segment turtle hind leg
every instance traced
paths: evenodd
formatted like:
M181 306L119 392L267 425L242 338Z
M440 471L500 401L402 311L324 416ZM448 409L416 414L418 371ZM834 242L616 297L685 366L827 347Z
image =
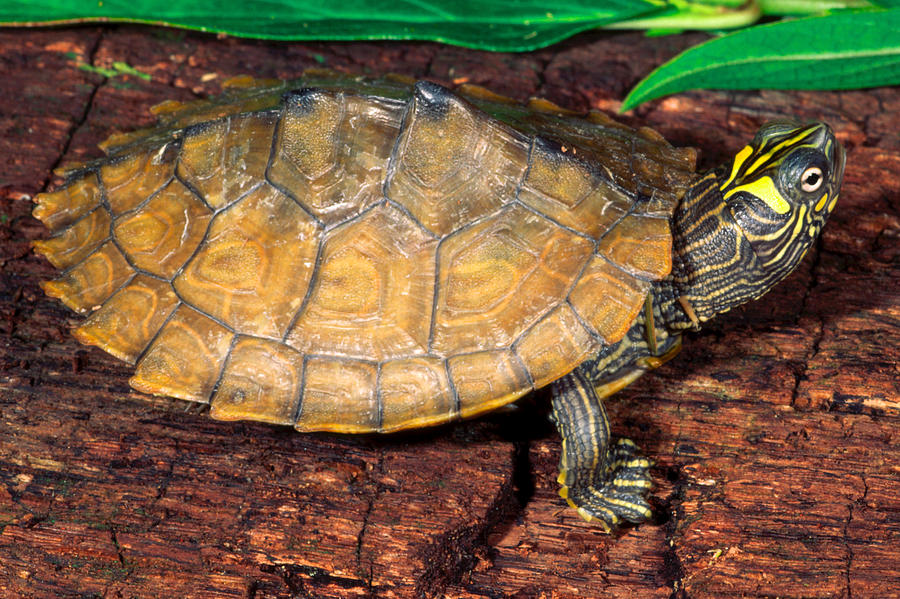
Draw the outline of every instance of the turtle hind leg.
M652 512L645 496L652 485L648 470L650 461L638 454L635 444L625 438L611 445L608 418L601 399L597 395L592 385L576 371L557 381L553 387L553 415L562 438L562 450L559 481L562 486L560 494L585 520L598 523L607 533L613 531L624 521L639 523L652 518Z

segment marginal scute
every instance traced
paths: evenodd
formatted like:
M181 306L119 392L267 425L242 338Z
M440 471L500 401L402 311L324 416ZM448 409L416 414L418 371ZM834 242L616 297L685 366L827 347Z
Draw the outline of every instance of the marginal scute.
M650 288L650 283L631 275L610 263L606 258L595 255L585 269L569 296L570 303L581 317L585 321L601 336L608 346L622 339L644 305L645 298Z
M600 349L601 344L593 338L580 322L570 306L563 303L525 333L517 342L514 349L528 370L536 388L540 388L573 370L583 361Z
M131 364L135 362L162 326L179 301L169 283L139 274L127 285L115 293L104 305L73 331L73 335L82 343L99 347L110 354Z
M438 299L436 305L432 349L440 355L448 356L469 351L508 346L555 304L564 299L575 277L589 257L592 249L592 242L555 225L548 220L516 205L446 239L439 249Z
M138 209L123 215L114 222L113 233L121 249L136 267L156 275L169 279L184 265L202 241L211 217L210 209L179 181L173 180Z
M387 203L374 208L359 219L330 231L324 243L310 298L287 337L287 343L299 350L310 353L322 353L381 360L412 354L423 354L427 352L430 319L433 299L436 240L428 236L400 211Z
M181 273L174 280L175 287L185 300L202 311L226 323L240 333L281 339L302 302L314 268L321 229L296 203L271 186L263 185L215 217L203 244Z
M207 203L216 210L236 200L264 179L278 114L273 111L236 116L196 126L186 131L176 171L178 176L199 192Z
M466 98L510 105L518 105L518 102L513 98L499 94L482 86L468 83L464 83L454 90L459 94Z
M40 284L47 295L59 299L72 310L83 314L96 309L135 273L123 256L112 242L108 241L98 249L58 279L44 282Z
M169 396L191 401L207 403L220 373L234 335L223 326L186 305L181 305L159 333L138 364L134 375L128 383L136 390L151 394Z
M665 276L672 270L672 243L671 228L667 216L650 214L631 214L624 219L599 242L597 252L634 275L651 281L658 280Z
M528 99L527 107L534 111L547 113L555 115L577 116L579 113L562 107L551 101L545 98L533 97Z
M522 136L479 111L441 87L427 82L420 82L398 143L392 175L386 183L385 193L391 199L402 205L427 229L437 235L446 235L463 225L492 212L515 199L515 193L526 168L529 142Z
M455 356L448 360L451 377L459 399L459 415L464 418L486 412L511 402L520 397L533 388L525 370L511 350L493 350Z
M362 211L383 197L382 188L390 154L399 131L402 106L400 102L309 89L287 95L277 134L272 162L268 172L269 180L290 194L328 227Z
M141 152L115 160L102 166L100 170L100 176L106 195L107 200L114 217L133 209L166 184L173 176L177 146L169 144L155 150Z
M436 358L422 357L388 361L382 365L380 381L380 391L383 407L382 431L391 431L403 428L416 428L444 422L452 419L456 414L457 404L450 386L444 361Z
M241 336L236 341L226 362L222 376L211 402L210 416L219 420L252 420L284 425L293 424L300 391L303 361L301 354L277 341Z
M304 379L304 391L299 416L294 428L303 431L328 431L346 433L359 433L379 430L380 418L376 389L377 369L374 363L353 360L322 357L311 357L307 360Z
M561 223L595 239L601 237L630 209L632 202L628 196L609 181L594 174L586 163L579 159L576 147L555 148L546 143L536 143L531 154L528 172L519 194L520 201Z
M34 199L36 205L32 213L34 217L40 220L54 233L63 228L70 225L86 214L100 205L101 193L97 176L93 173L86 173L83 177L54 192L38 194Z
M74 265L80 262L96 249L102 243L109 238L110 217L107 211L101 208L97 208L57 235L48 239L35 241L33 246L37 252L43 255L57 268L64 269Z

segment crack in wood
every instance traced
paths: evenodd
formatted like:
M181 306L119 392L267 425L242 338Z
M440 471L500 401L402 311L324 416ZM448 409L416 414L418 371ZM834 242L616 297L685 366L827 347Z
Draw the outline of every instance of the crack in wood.
M847 555L844 573L846 588L846 595L847 599L853 599L853 587L852 580L853 566L855 555L849 537L849 529L854 519L854 510L855 504L863 504L868 496L869 488L865 475L860 475L860 480L863 486L863 494L857 499L848 501L848 516L845 522L842 532L843 542Z
M44 181L41 187L41 191L46 191L53 179L53 172L61 165L69 151L73 140L77 132L87 121L93 105L97 92L108 80L107 76L103 76L101 81L95 85L89 94L83 110L79 118L75 120L68 130L67 135L59 155L50 168ZM95 57L100 47L106 32L106 28L100 30L91 48L88 53L86 63L87 65L94 66Z
M362 563L362 551L365 537L369 524L369 520L375 505L378 499L384 491L384 486L375 480L375 489L367 499L367 505L364 513L362 525L358 534L355 553L356 565L356 572L363 577L369 593L374 593L374 564L370 562L366 572ZM383 475L384 471L384 448L378 447L378 460L374 469L379 475Z

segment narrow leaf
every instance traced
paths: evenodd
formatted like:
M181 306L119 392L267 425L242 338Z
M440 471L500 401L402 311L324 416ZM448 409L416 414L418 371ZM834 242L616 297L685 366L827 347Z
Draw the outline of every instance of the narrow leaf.
M900 78L900 9L854 12L845 12L757 26L715 39L687 50L653 72L636 86L625 99L621 111L627 110L652 99L690 89L847 89L899 84Z
M660 10L659 5L645 0L568 0L552 3L541 0L518 0L503 2L499 0L344 0L335 3L318 0L181 0L109 0L85 2L81 0L30 0L26 2L0 2L0 25L36 25L96 21L122 21L164 25L266 39L303 40L412 39L439 41L489 50L518 51L543 47L582 31L616 21L647 15Z

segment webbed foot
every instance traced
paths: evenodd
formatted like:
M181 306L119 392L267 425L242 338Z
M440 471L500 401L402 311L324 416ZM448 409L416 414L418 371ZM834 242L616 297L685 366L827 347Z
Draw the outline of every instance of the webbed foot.
M569 470L562 464L558 481L562 486L559 493L588 522L596 522L609 533L624 521L635 523L644 522L652 517L652 512L649 504L645 498L646 493L652 488L652 482L648 470L650 464L649 460L639 455L637 446L629 439L621 439L610 449L608 457L609 463L600 477L591 477L596 480L583 484L574 476L568 477Z
M553 404L554 417L562 437L562 452L558 482L562 485L560 494L585 520L599 524L605 531L611 532L625 521L637 523L651 519L652 512L645 496L653 485L648 470L651 462L638 453L638 447L630 440L622 439L610 446L608 418L602 403L589 383L575 372L554 383Z

